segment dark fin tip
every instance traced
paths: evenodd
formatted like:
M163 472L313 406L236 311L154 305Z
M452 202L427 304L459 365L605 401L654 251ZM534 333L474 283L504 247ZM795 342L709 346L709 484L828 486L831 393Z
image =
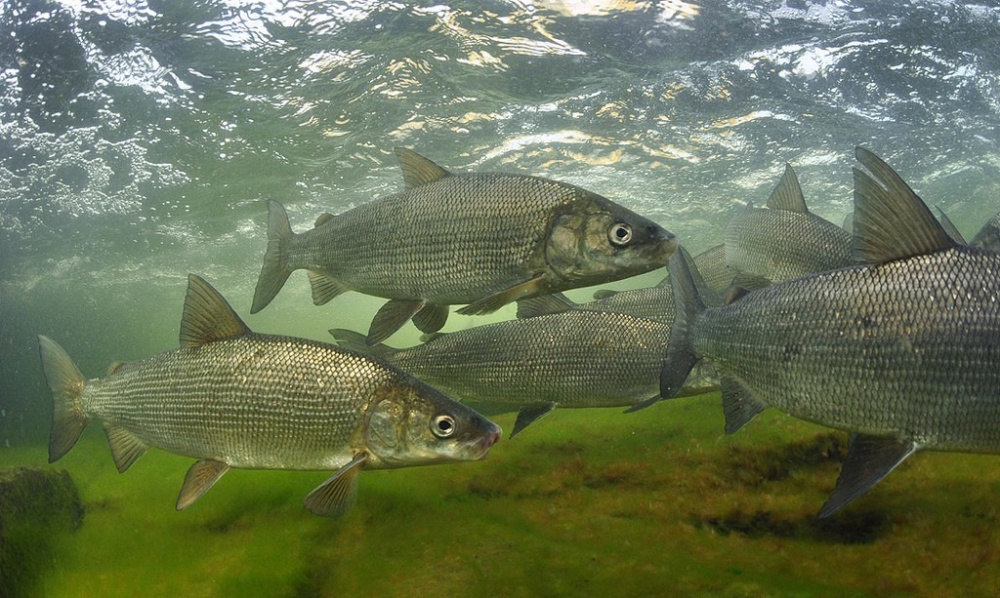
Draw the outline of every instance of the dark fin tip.
M843 463L834 491L818 513L816 518L823 518L831 516L865 493L885 477L907 458L920 448L913 442L892 436L880 436L861 434L853 434L849 441L847 457Z
M562 313L576 309L578 306L561 293L555 293L548 295L542 295L519 300L517 302L517 307L516 318L521 319L557 313Z
M491 313L512 302L544 293L547 289L548 277L544 274L540 274L527 281L520 283L489 296L485 297L467 305L456 311L463 315L478 315Z
M282 288L292 271L287 262L288 245L294 236L284 207L278 201L268 200L268 218L267 245L260 274L256 286L250 313L256 313L268 305Z

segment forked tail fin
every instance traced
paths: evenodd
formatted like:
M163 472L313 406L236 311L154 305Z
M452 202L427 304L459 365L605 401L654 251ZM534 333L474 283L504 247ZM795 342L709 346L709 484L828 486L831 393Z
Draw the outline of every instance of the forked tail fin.
M262 267L256 287L251 309L251 313L257 313L271 302L280 290L293 270L288 263L288 244L294 236L284 207L276 201L268 200L268 241Z
M675 318L669 334L667 350L660 375L660 394L630 407L626 412L633 412L650 406L662 400L673 398L680 390L699 358L694 351L691 327L698 314L706 308L696 282L696 277L700 279L691 257L681 245L668 261L668 270L673 292L675 307Z
M691 258L682 247L671 259L668 265L675 304L675 319L672 325L668 342L668 347L660 377L660 395L665 399L673 397L681 388L690 372L699 359L694 352L691 327L696 317L705 307L691 270Z
M86 380L65 351L56 343L47 337L40 335L38 337L43 370L52 394L53 402L53 419L50 437L49 452L49 463L55 462L73 447L89 422L82 408L82 395Z

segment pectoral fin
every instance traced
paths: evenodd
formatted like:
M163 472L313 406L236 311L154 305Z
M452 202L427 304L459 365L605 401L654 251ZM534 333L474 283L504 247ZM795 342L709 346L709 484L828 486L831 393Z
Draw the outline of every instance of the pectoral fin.
M229 465L219 461L208 459L204 459L197 462L188 470L176 504L176 510L183 510L192 504L213 486L229 469Z
M104 427L116 466L120 473L125 471L140 457L146 452L147 446L139 439L126 429L113 423L105 423Z
M913 441L901 439L894 436L878 436L862 434L856 434L851 437L848 447L848 454L842 465L842 469L833 492L816 517L823 518L832 515L863 494L880 481L919 448Z
M367 453L360 453L317 488L312 491L304 500L304 506L310 511L317 515L336 518L345 515L353 506L356 501L358 485L358 476L367 460Z
M367 337L367 344L372 345L379 344L397 331L426 305L424 301L419 299L412 300L404 299L392 299L383 305L376 314L371 324Z
M560 292L547 295L541 295L517 301L517 309L516 318L521 319L551 314L568 312L577 308L577 305Z
M447 305L442 305L426 303L413 317L414 324L421 332L428 333L434 333L440 330L444 326L447 321L449 310Z
M526 406L519 411L511 436L512 438L529 425L555 409L556 403L539 403Z
M528 297L546 292L547 288L548 278L545 274L540 274L525 282L520 283L497 293L473 302L458 310L458 313L465 315L478 315L491 313L509 303Z

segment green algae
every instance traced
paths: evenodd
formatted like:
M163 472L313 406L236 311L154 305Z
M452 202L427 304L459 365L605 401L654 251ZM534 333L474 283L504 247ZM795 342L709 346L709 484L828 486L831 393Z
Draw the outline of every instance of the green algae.
M0 470L0 596L18 596L31 592L39 576L43 575L52 553L52 545L80 525L82 514L79 495L68 473L63 470L18 467Z
M848 509L826 521L813 518L835 483L845 436L768 410L731 438L724 435L718 394L666 402L632 415L612 410L557 410L512 440L504 438L485 461L363 473L357 507L342 521L315 517L301 507L302 498L329 474L323 472L232 471L190 509L176 513L173 504L190 460L152 450L124 475L116 472L100 432L95 426L59 464L76 479L88 515L77 533L55 539L51 567L34 596L257 596L300 597L414 595L445 591L458 595L534 596L625 595L724 596L913 596L988 595L997 586L1000 541L994 533L999 513L992 496L1000 479L994 456L918 454ZM44 462L43 452L21 453L22 461ZM495 417L508 430L514 414Z

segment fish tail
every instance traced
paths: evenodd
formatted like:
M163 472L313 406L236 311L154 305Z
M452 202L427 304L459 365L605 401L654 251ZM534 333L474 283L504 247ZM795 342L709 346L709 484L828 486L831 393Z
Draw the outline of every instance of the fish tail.
M81 404L86 380L66 352L56 342L39 334L38 339L43 370L52 394L53 402L53 421L50 435L49 454L49 463L55 462L70 450L76 443L89 422Z
M294 237L285 209L278 201L268 200L268 241L262 267L255 291L251 309L251 313L257 313L271 302L280 290L293 270L288 263L288 245Z
M671 398L680 390L691 370L699 359L695 353L693 343L692 326L699 313L705 310L705 305L698 290L692 270L691 259L687 251L681 248L668 264L668 268L673 287L673 293L675 304L675 317L668 340L668 346L660 376L660 392L662 398Z

